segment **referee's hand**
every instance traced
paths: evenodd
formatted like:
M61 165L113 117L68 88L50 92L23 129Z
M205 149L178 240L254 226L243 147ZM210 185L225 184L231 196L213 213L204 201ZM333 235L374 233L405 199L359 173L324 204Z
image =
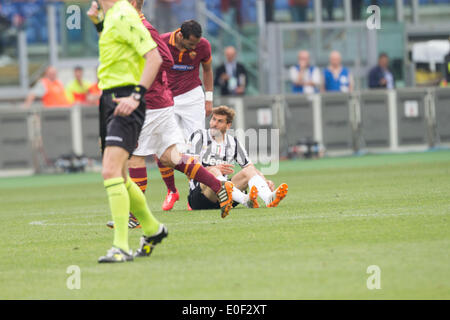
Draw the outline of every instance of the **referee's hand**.
M99 16L99 10L98 5L96 1L92 1L91 6L87 12L87 15L94 24L96 24L100 23Z
M118 98L114 98L113 101L114 102L118 104L115 109L114 112L114 116L121 116L125 117L130 115L139 105L139 101L136 100L130 96L128 97Z

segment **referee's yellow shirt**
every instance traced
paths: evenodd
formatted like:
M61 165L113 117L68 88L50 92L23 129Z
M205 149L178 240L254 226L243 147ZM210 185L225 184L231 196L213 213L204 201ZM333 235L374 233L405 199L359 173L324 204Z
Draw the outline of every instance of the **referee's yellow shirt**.
M107 11L104 22L104 27L99 40L99 55L100 65L98 69L99 87L102 90L129 85L136 85L139 83L145 64L144 54L157 47L150 34L143 24L135 8L126 0L122 0L117 2Z

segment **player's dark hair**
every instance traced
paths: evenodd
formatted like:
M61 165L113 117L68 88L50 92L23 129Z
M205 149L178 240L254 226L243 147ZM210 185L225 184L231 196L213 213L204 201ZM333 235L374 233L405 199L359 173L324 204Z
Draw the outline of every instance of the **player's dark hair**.
M388 57L387 53L383 52L381 53L380 53L378 58L380 59L381 58L388 58Z
M215 115L219 115L226 116L227 123L232 123L233 119L234 121L235 111L227 106L223 105L218 107L213 108L212 113Z
M77 71L83 71L83 67L78 65L74 67L74 70Z
M144 0L135 0L136 2L136 7L138 8L135 8L139 11L142 11L143 3L144 5Z
M184 39L189 39L191 35L192 35L197 38L201 38L202 34L202 28L200 24L197 21L193 20L189 20L182 23L181 28L181 35L182 33Z

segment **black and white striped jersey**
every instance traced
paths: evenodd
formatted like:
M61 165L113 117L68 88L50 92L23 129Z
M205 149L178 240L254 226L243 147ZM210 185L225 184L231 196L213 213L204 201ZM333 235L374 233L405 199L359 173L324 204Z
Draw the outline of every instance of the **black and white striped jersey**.
M237 139L233 136L226 134L222 143L217 143L215 139L211 136L210 129L199 129L192 134L190 138L188 153L194 156L199 156L199 159L204 167L217 165L220 164L232 164L235 162L243 168L250 164L251 162L245 150Z

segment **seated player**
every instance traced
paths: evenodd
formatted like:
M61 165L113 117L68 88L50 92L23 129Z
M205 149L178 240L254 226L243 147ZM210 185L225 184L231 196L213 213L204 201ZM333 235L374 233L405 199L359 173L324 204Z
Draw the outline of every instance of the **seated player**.
M233 174L234 172L232 163L235 161L241 166L242 170L230 179L234 186L232 194L233 205L242 204L247 207L252 208L259 208L257 200L258 196L262 199L267 207L276 207L287 194L288 190L287 184L283 183L274 191L274 185L272 181L266 179L262 173L256 169L249 159L245 150L236 138L226 133L231 127L235 114L234 110L226 106L221 106L213 109L212 116L210 123L210 129L200 129L193 133L190 139L190 154L197 158L201 162L203 166L220 180L224 181L228 180L228 175ZM219 204L215 193L210 188L194 179L190 179L190 190L188 198L188 203L193 210L212 209L219 209ZM248 195L243 192L247 187L251 188Z

